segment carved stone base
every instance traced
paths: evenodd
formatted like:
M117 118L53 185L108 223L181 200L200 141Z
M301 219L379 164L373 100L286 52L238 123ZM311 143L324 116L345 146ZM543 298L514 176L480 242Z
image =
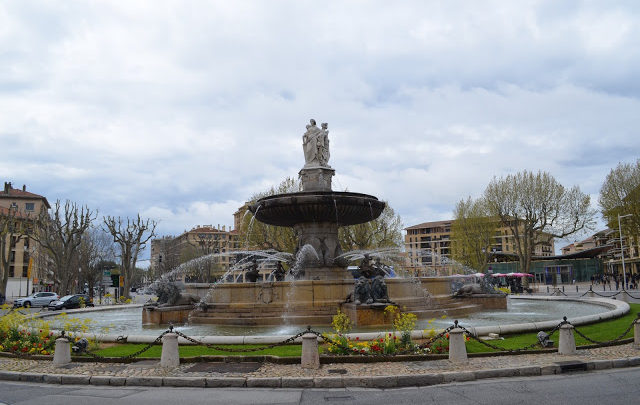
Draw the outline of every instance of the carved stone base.
M335 257L343 253L338 240L338 223L333 223L321 222L319 223L308 223L298 224L294 226L294 230L298 236L300 247L307 245L311 245L314 249L318 257L317 261L314 259L306 263L309 266L317 267L324 266L333 266ZM309 271L314 273L314 269L307 269Z
M189 314L195 309L190 305L184 306L164 307L165 308L152 306L148 307L143 307L142 316L142 325L159 325L172 323L177 324L182 324L187 323L189 319Z
M332 178L335 174L335 170L327 167L316 166L318 167L311 167L300 169L299 175L302 185L302 191L308 192L309 191L331 191L331 186Z
M357 305L353 303L344 303L341 309L351 320L353 326L372 326L389 325L392 320L385 316L384 310L388 304L380 303Z

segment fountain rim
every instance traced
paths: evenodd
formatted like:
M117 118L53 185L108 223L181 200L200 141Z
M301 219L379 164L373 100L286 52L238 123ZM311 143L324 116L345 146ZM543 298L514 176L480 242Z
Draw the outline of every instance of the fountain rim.
M338 222L339 226L355 225L377 219L382 213L386 205L385 201L380 201L377 197L368 194L352 192L322 191L302 191L291 193L284 193L263 197L248 206L248 210L260 221L267 224L279 226L292 226L303 223L328 222ZM290 207L307 207L329 202L328 199L334 203L326 205L334 209L345 207L357 207L367 213L371 213L370 218L362 219L365 217L357 216L352 218L344 217L333 219L335 214L331 214L327 221L319 220L312 217L289 217L285 220L264 214L271 209Z

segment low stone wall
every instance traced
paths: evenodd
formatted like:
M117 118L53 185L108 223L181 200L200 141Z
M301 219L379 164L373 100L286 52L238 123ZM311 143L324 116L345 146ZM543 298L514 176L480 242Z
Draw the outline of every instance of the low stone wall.
M193 310L193 306L189 305L184 305L182 306L178 306L166 308L150 306L148 307L143 307L142 312L142 325L157 325L173 323L182 324L187 323L189 319L189 315Z

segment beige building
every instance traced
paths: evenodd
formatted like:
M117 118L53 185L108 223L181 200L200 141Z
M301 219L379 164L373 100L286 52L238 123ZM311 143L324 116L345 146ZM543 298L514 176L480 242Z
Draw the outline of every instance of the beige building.
M203 261L179 273L179 278L186 282L214 282L228 270L234 262L234 256L227 253L239 250L238 231L226 228L226 226L199 225L176 237L170 236L151 240L151 269L155 277L165 273L182 264L199 257L213 254L212 259Z
M44 256L39 250L36 242L31 238L6 235L6 238L14 238L15 243L6 243L6 249L5 254L9 253L9 273L6 293L7 297L25 296L34 291L50 290L52 284L47 276L46 261ZM4 187L0 193L0 214L6 214L10 212L14 216L23 220L36 217L42 212L49 209L50 205L45 197L28 191L24 185L19 189L15 189L10 182L5 182ZM31 262L31 270L28 269Z
M409 272L418 275L451 275L460 271L459 266L450 260L451 256L451 228L454 220L446 220L444 221L426 222L406 228L405 243L406 255L406 264ZM511 230L507 227L501 226L496 232L491 250L495 260L502 256L513 256L516 252L515 242ZM540 237L545 239L543 244L535 246L534 256L554 256L554 243L553 238L546 234L541 233Z

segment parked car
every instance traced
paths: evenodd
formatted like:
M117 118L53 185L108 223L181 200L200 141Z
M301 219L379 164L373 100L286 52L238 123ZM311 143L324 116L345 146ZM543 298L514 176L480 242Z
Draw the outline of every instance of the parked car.
M26 307L24 308L41 306L44 307L48 306L51 302L59 299L59 297L56 293L52 292L38 292L23 298L19 298L14 301L14 307Z
M84 306L93 307L94 305L92 299L86 294L75 294L71 295L68 295L61 298L59 300L53 301L49 304L48 309L53 310L70 309L81 308L84 304Z

